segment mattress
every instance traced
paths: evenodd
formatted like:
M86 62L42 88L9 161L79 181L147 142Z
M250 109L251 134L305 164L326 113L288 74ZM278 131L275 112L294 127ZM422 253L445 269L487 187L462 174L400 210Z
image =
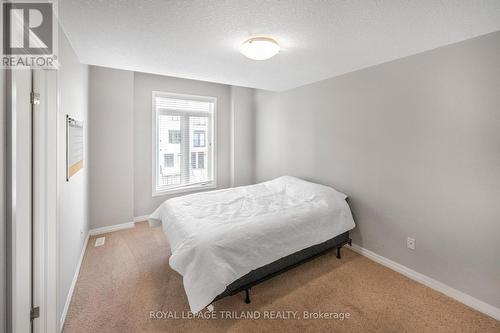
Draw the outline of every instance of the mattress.
M170 267L181 274L191 311L198 312L208 305L232 283L251 271L298 251L323 242L352 229L355 225L346 199L346 195L330 187L309 182L290 176L283 176L273 180L253 185L193 194L166 200L150 217L150 225L161 225L171 247Z

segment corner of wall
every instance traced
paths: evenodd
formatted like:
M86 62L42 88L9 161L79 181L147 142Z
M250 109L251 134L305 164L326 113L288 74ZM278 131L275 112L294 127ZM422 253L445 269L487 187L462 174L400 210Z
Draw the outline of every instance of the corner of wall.
M255 183L255 95L255 89L235 86L230 86L230 133L231 141L230 160L231 174L230 181L231 187L243 185L247 185Z
M235 151L234 153L235 145L234 141L235 139L235 92L235 87L230 85L230 118L229 116L230 122L230 152L229 156L230 160L230 187L235 187Z

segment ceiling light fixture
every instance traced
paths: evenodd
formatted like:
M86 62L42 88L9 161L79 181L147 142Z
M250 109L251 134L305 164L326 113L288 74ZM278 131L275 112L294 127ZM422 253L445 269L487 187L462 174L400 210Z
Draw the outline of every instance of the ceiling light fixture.
M266 37L254 37L249 39L242 43L240 47L240 52L247 57L254 60L265 60L270 58L277 54L280 50L280 47L276 41L270 38Z

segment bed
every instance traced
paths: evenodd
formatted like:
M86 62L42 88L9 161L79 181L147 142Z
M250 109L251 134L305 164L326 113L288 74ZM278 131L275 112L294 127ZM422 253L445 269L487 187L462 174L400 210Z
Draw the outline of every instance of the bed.
M250 302L248 290L254 285L331 249L337 249L339 257L340 247L350 242L349 233L355 226L345 195L330 187L309 182L290 176L283 176L273 180L253 185L193 194L167 200L149 217L150 226L161 226L169 242L172 254L169 260L170 267L183 276L184 289L192 312L198 312L216 300L242 291L246 291L246 301Z

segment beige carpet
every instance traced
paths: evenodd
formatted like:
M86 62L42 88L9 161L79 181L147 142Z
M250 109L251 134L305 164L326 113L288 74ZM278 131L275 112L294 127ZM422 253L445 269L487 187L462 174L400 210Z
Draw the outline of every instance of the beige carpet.
M95 237L90 239L64 327L65 333L80 332L254 332L485 332L500 332L500 322L488 317L349 250L343 250L343 258L338 260L333 251L288 272L265 282L251 289L252 303L247 305L242 294L226 298L215 303L215 314L219 319L150 319L150 311L163 311L167 314L181 316L188 308L181 277L168 266L169 249L166 239L159 228L151 229L146 223L138 223L135 228L107 234L105 246L94 247ZM350 314L350 319L303 319L303 311L309 311ZM248 311L256 311L262 317L258 320L244 319L220 319L223 311L234 311L240 316ZM276 313L270 311L298 311L297 319L263 319L265 312L269 315Z

